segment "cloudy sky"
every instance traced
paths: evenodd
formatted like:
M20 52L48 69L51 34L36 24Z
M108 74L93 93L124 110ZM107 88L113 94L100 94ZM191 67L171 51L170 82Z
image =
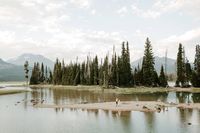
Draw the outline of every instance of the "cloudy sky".
M53 60L57 57L63 58L67 61L76 59L77 55L80 59L84 59L90 53L92 56L96 54L102 57L109 51L111 52L114 44L119 54L122 41L129 41L131 52L131 60L134 61L143 55L145 38L149 37L152 43L155 55L160 56L165 56L165 50L168 49L168 56L176 59L177 47L180 42L186 47L186 55L192 62L196 43L200 43L200 0L118 0L0 0L0 58L7 59L17 56L24 53L28 53L41 54Z

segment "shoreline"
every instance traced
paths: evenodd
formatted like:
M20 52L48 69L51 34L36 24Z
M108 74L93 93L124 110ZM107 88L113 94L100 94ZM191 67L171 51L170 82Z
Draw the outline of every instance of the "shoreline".
M96 110L113 111L118 111L122 112L131 111L150 112L155 112L168 111L168 108L175 107L181 109L196 109L200 110L200 103L196 103L186 104L182 103L178 104L172 103L168 103L152 101L122 101L117 107L115 103L116 102L111 102L95 103L77 104L59 105L41 104L32 105L34 106L32 107L39 108L53 108L58 109L62 108L74 109L91 110Z
M188 88L172 87L165 88L159 87L147 87L141 86L131 87L127 88L117 87L114 89L106 89L101 87L103 86L95 85L79 85L75 86L65 85L60 85L44 84L40 84L38 85L29 85L29 88L34 89L42 88L59 89L73 90L80 91L89 91L95 93L105 93L122 94L145 94L162 93L175 92L192 93L200 93L200 88L196 88L192 87ZM26 87L26 85L22 85L22 84L20 85L10 85L6 87ZM1 93L0 91L0 95L2 94L3 96L3 92ZM1 88L0 90L4 89L5 88ZM9 93L10 92L6 93L9 94ZM14 91L13 93L15 93Z
M93 85L91 86L85 85L71 86L65 85L30 85L29 87L33 89L36 88L42 88L59 89L66 89L70 90L85 91L91 91L95 93L99 93L103 91L105 93L125 94L132 94L149 93L159 93L176 92L194 93L200 93L200 88L196 88L192 87L188 88L172 87L165 88L159 87L142 87L144 86L135 87L125 88L117 87L114 89L104 89L100 86L96 85L97 86Z
M2 88L4 89L0 89L0 95L14 94L19 93L32 91L29 89L14 89Z

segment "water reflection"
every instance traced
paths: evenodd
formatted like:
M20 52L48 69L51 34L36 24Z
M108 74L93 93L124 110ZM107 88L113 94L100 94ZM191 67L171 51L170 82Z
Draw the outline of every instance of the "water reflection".
M99 93L94 93L90 91L81 91L62 89L33 89L32 93L31 94L31 98L35 100L44 100L44 103L54 104L56 105L74 103L86 103L105 102L115 101L116 96L117 97L122 101L160 101L165 102L184 103L199 103L200 101L200 94L196 93L192 94L193 93L173 92L158 93L146 94L134 94L124 95L120 95L109 93L103 93L105 92Z
M33 133L37 132L50 133L67 133L65 132L76 133L84 132L91 133L104 133L111 132L120 133L124 132L129 133L145 133L149 132L162 133L169 133L185 132L198 133L200 130L200 110L195 110L185 109L185 110L174 108L169 108L168 111L162 111L159 113L128 112L116 112L97 110L88 110L56 108L57 109L45 109L35 108L31 106L31 100L41 101L44 100L44 103L51 104L63 104L87 102L91 102L114 101L116 96L120 98L121 101L137 100L144 101L153 101L176 102L182 102L186 103L191 102L199 102L200 96L199 94L185 93L176 93L172 92L168 93L143 94L121 95L101 93L94 93L87 91L81 91L57 89L50 89L35 89L31 92L0 96L0 126L1 124L0 132L5 133L28 133L26 132ZM15 105L19 100L19 104Z

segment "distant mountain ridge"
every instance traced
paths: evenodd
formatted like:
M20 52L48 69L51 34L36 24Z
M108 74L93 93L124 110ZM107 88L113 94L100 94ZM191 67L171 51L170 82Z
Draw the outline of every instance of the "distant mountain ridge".
M23 66L19 66L9 63L5 62L4 60L0 59L0 81L24 81L24 70Z
M167 58L167 72L168 74L175 73L176 71L176 61L175 59ZM160 72L161 66L161 65L165 66L165 57L160 57L156 56L155 59L155 68L158 73ZM140 68L141 67L143 59L144 58L141 58L131 63L133 69L137 68L139 64Z
M0 69L9 68L14 66L14 65L6 62L0 58Z
M35 62L39 62L41 64L43 61L43 64L49 66L47 67L53 68L54 64L54 62L47 58L41 55L32 54L28 53L24 53L26 54L23 54L15 58L14 58L7 60L7 62L12 64L21 66L24 65L25 61L28 61L30 66L33 67L33 66Z
M28 61L29 63L29 70L30 68L29 76L32 68L34 64L34 62L39 62L41 64L43 61L44 65L46 65L52 69L53 69L54 63L54 62L47 58L41 55L30 54L28 52L27 54L23 54L15 58L11 59L10 59L7 61L5 61L0 58L0 81L23 81L25 80L24 75L24 66L25 61Z

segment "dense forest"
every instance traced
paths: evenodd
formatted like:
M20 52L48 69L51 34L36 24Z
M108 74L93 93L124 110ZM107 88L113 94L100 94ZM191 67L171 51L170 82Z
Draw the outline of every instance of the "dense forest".
M65 64L64 60L60 61L58 58L56 60L53 71L49 70L46 65L45 70L43 64L35 63L33 68L32 73L30 80L30 85L37 84L43 84L66 85L98 85L102 86L106 88L114 88L115 86L124 87L142 86L153 87L168 87L167 77L164 71L163 63L161 67L159 75L156 71L154 67L155 63L152 45L148 37L145 43L145 47L142 65L140 66L138 63L138 67L132 70L130 60L129 42L122 42L121 54L119 55L115 52L115 48L113 48L113 52L111 60L107 54L104 59L99 60L97 55L92 59L89 55L86 60L82 62L77 61L73 63ZM191 83L195 87L200 87L200 47L198 44L196 47L196 51L194 64L194 68L191 67L191 65L186 57L184 48L182 44L179 44L179 47L177 57L177 78L175 86L180 87L189 87Z

